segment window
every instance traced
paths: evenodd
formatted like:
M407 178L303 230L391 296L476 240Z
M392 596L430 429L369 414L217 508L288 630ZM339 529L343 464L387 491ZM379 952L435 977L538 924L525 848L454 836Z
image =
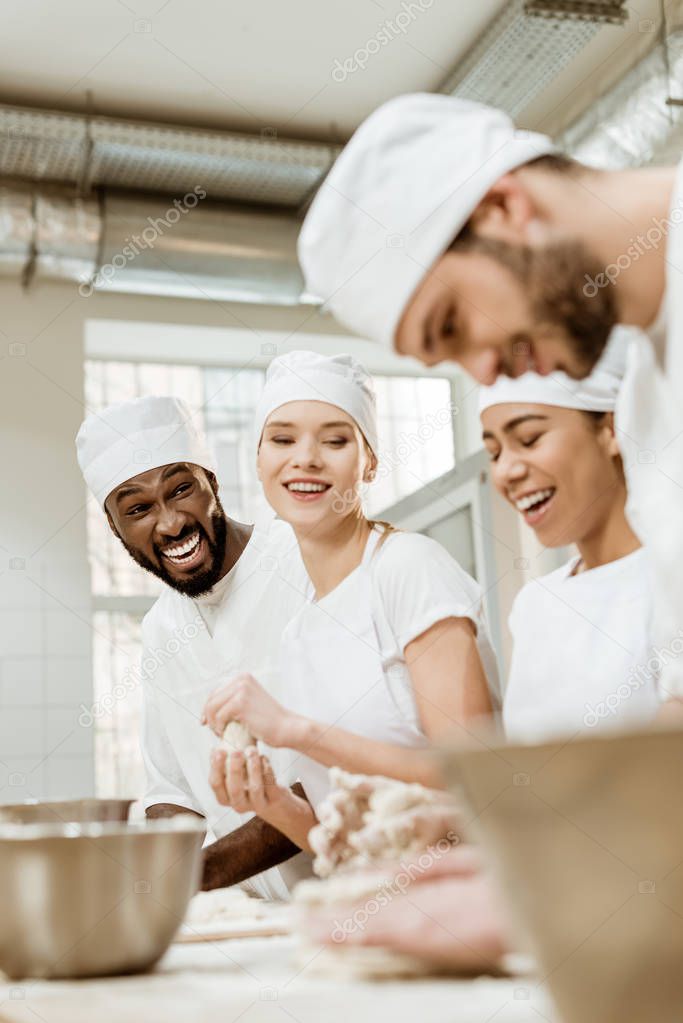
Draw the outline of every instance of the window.
M95 678L94 709L97 794L110 797L140 794L145 786L138 744L140 701L137 667L140 655L140 622L163 585L135 564L112 533L100 508L89 502L88 537L93 593L94 619L93 625ZM253 412L264 383L264 370L254 369L90 360L86 362L86 402L89 411L97 411L114 402L146 395L170 393L184 399L195 412L201 410L200 420L216 457L221 487L221 499L228 516L249 522L260 489L255 470ZM450 379L430 377L376 376L381 456L377 478L367 494L367 510L372 516L451 469L455 463L451 384Z

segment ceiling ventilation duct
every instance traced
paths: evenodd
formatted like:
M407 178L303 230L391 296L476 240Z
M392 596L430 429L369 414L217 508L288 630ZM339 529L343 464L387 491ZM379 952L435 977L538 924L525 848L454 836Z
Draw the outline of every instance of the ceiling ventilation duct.
M683 80L683 30L678 30L668 37L666 44L659 44L610 91L592 103L588 111L569 128L558 141L561 146L578 160L590 165L616 169L653 163L662 164L677 163L683 150L683 111L678 103L671 103L671 89L675 90L674 100L679 99Z
M234 206L213 206L195 194L197 201L191 204L187 193L183 201L104 194L98 199L83 199L52 190L33 192L18 188L0 188L0 274L18 274L24 283L37 279L68 279L77 284L80 295L89 296L94 290L127 292L228 301L244 301L274 304L296 304L307 301L296 254L299 219L285 212L265 212Z
M625 0L526 0L524 7L526 15L555 19L575 20L620 25L626 22L628 14L626 8Z
M292 208L300 207L321 181L342 147L335 145L280 139L272 129L265 129L260 136L172 126L0 105L0 177L74 185L83 194L97 187L143 191L180 196L200 185L212 200L279 205Z
M602 27L598 20L588 20L557 15L541 17L526 11L525 0L512 0L484 32L465 58L441 85L440 91L501 108L514 118L540 94L584 48Z

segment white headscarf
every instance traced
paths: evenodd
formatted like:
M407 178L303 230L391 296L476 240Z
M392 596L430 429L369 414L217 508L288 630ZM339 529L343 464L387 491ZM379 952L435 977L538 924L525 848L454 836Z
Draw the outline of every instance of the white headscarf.
M365 368L351 356L346 354L327 356L308 351L294 351L273 360L268 368L264 390L256 408L255 429L258 445L266 422L271 413L284 404L295 401L315 401L328 403L341 409L354 419L374 453L378 454L378 439L376 401L372 378Z
M98 414L90 414L80 427L76 440L78 462L88 487L103 507L107 497L119 485L148 470L180 462L189 462L215 472L215 463L208 451L205 440L193 424L191 411L184 401L168 396L151 396L111 405Z
M479 414L491 406L510 403L526 403L547 405L594 412L613 412L624 375L629 344L640 331L631 328L617 327L612 332L604 352L590 375L582 379L574 379L560 371L543 376L530 372L516 378L500 375L492 386L479 388Z

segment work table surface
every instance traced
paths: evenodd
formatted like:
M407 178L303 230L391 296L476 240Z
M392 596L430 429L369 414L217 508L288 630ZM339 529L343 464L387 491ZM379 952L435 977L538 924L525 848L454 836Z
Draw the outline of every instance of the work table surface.
M430 1023L530 1023L553 1019L545 995L530 978L479 978L472 980L444 979L362 981L346 977L332 978L316 972L316 950L306 960L298 961L292 937L269 937L194 944L173 944L154 971L143 975L75 981L7 981L0 974L0 1022L5 1023L154 1023L208 1023L212 1018L221 1023L287 1023Z

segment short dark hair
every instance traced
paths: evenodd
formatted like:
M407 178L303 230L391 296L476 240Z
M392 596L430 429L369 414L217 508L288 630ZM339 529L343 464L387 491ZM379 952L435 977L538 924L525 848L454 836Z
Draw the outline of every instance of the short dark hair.
M563 153L556 153L540 156L521 166L530 167L556 174L560 173L573 176L578 176L589 168ZM471 220L468 220L453 239L447 251L453 250L466 249L473 245L477 239L471 228Z

